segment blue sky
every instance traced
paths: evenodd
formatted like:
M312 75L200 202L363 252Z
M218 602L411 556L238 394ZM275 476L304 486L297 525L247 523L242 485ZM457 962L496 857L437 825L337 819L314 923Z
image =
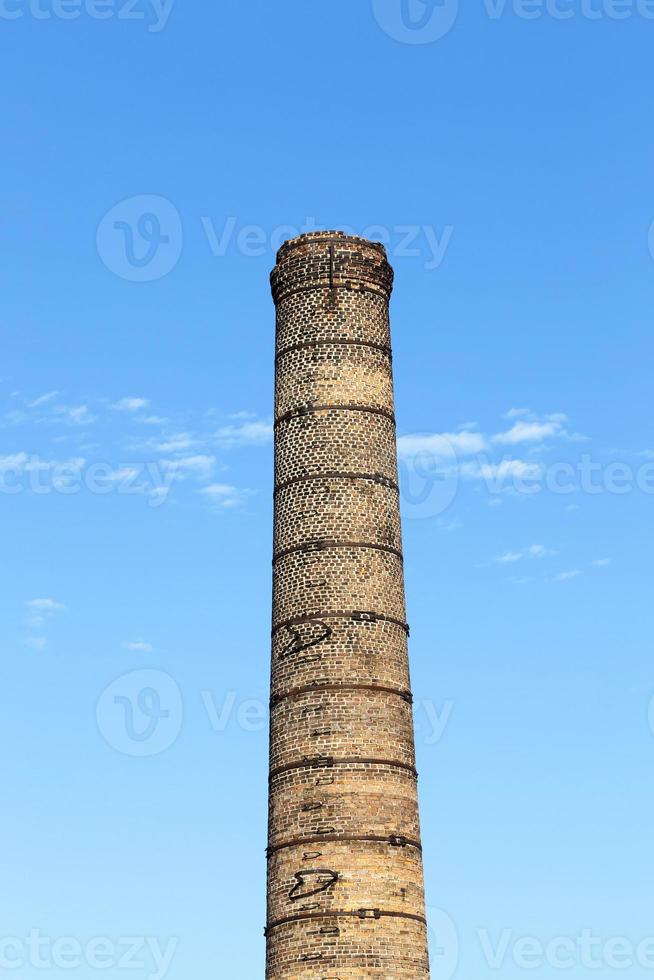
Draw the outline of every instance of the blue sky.
M4 569L0 608L6 651L0 727L5 745L0 967L22 977L67 975L204 980L262 976L267 762L266 709L269 647L274 313L267 281L276 242L305 227L345 227L386 240L397 277L392 305L409 610L427 882L437 980L491 976L557 976L564 961L576 975L647 977L654 967L651 832L654 727L651 610L651 542L654 484L651 309L654 292L651 98L653 11L645 4L583 0L427 5L389 0L236 4L3 0L0 12L4 153L0 162L3 361L0 373L0 463Z

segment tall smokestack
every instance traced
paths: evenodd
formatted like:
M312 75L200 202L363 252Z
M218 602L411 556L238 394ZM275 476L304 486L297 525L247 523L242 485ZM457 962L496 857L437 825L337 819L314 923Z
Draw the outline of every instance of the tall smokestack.
M291 240L281 247L271 279L276 310L275 485L273 620L268 874L267 980L383 978L422 980L429 975L404 591L389 316L393 274L382 245L336 232L316 232Z

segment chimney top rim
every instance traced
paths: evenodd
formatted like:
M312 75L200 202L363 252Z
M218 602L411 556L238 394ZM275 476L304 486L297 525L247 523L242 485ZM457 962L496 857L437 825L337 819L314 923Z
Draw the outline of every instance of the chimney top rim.
M365 247L376 251L386 259L386 250L384 244L357 235L353 235L337 230L319 230L301 234L287 240L282 244L277 253L277 262L289 251L297 247L308 244L351 244Z

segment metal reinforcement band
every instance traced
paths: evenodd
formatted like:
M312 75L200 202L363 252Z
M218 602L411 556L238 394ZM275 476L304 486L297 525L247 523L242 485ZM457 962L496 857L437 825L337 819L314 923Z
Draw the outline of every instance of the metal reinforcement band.
M278 552L272 557L273 564L287 556L296 553L315 553L330 549L349 548L356 548L376 550L391 554L403 562L403 556L401 551L391 546L378 543L347 540L341 541L326 539L320 539L289 547Z
M382 353L392 359L392 350L390 346L370 341L352 339L333 338L311 341L300 342L281 349L276 353L276 362L285 356L290 353L306 349L313 349L324 346L351 346L369 348L376 350Z
M300 696L307 693L326 693L363 690L381 693L399 697L409 704L413 704L413 695L410 691L378 685L361 683L351 684L330 684L318 683L294 688L282 693L274 694L269 701L272 708L284 700Z
M266 937L271 930L287 924L326 918L335 918L352 917L362 919L372 919L376 920L386 917L396 918L416 921L426 926L428 921L421 915L396 911L387 911L379 909L363 909L347 911L343 910L305 913L287 917L269 922L265 928L264 933Z
M273 638L279 630L298 625L320 623L327 619L350 619L360 623L367 623L386 622L398 626L403 629L407 636L411 633L408 623L393 617L370 611L338 611L325 612L309 615L296 616L273 625L272 634Z
M274 496L291 486L307 481L325 479L357 479L370 481L386 487L399 493L399 486L394 480L381 474L371 474L348 471L329 471L312 474L307 474L291 478L276 485L274 491Z
M356 411L379 415L385 417L394 425L396 424L395 415L390 411L380 407L363 405L352 403L326 403L324 404L311 404L304 406L300 406L283 414L276 419L274 424L276 429L281 424L296 418L303 417L307 415L327 411Z
M270 771L270 780L287 772L305 768L333 768L340 765L373 765L386 766L390 768L398 768L409 772L417 777L418 773L415 767L410 764L394 760L365 758L359 757L337 758L325 756L323 757L307 757L300 761L275 768Z
M291 847L327 843L354 843L358 842L387 844L393 847L403 848L409 846L422 852L422 846L420 842L398 835L379 836L375 835L337 835L322 834L292 839L267 848L268 859L280 851Z

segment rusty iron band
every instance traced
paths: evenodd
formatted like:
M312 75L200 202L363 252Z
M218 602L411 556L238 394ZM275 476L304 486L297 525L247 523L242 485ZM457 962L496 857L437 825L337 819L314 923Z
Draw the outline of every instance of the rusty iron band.
M346 758L322 757L308 757L298 762L275 768L270 771L270 780L287 772L305 768L333 768L340 765L378 765L405 770L417 777L418 773L415 767L409 764L392 760L351 757Z
M330 338L313 341L307 341L288 346L279 350L276 355L277 361L289 354L297 351L324 346L355 346L369 348L376 350L392 359L392 350L390 346L369 341Z
M279 851L296 846L327 843L353 843L358 842L387 844L393 847L403 848L409 846L414 848L421 852L422 848L421 842L399 835L380 836L374 835L365 835L361 836L349 835L316 835L307 837L297 838L267 848L268 859Z
M380 474L372 474L344 471L329 471L321 473L308 474L291 478L278 484L274 490L274 496L291 486L299 484L306 481L326 479L355 479L366 480L386 487L399 493L399 485L391 479Z
M427 927L426 918L421 915L402 912L388 911L377 909L360 909L349 911L328 911L299 914L272 921L265 928L264 933L266 937L272 929L288 924L327 918L333 918L352 917L364 920L369 919L379 920L383 917L406 919L418 922Z
M391 546L377 543L346 540L338 541L330 539L322 539L290 547L276 553L272 560L274 565L283 558L295 553L317 553L328 549L351 548L371 549L391 554L403 561L402 552Z
M280 630L297 625L319 623L327 619L350 619L360 623L370 623L383 622L398 626L409 636L410 628L407 623L399 619L379 613L368 611L333 611L308 615L303 615L290 618L274 625L272 631L273 638Z
M327 403L323 404L311 404L293 409L285 413L277 418L274 425L275 429L281 424L296 418L300 418L308 415L326 411L355 411L378 415L384 417L394 425L396 424L395 415L390 411L380 407L363 405L352 403L338 403L330 404Z
M285 692L272 695L270 702L272 708L287 699L297 697L309 693L328 693L346 691L357 691L361 690L378 692L399 697L408 704L413 704L413 696L410 691L378 685L360 683L358 684L316 684L293 688Z

